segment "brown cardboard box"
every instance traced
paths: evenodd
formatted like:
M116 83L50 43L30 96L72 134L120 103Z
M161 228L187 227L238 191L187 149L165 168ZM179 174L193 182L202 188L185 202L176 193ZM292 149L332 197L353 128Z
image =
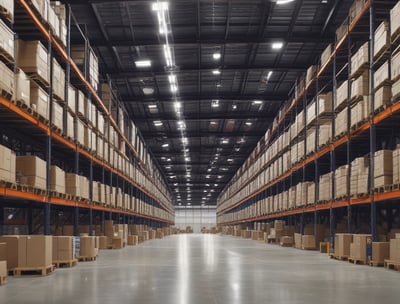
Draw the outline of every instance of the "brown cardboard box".
M373 242L372 245L372 261L375 263L384 263L385 258L386 259L389 259L390 255L390 242Z
M295 248L300 249L302 248L302 235L299 233L295 233L294 236L294 242Z
M64 225L63 228L63 235L66 236L73 236L74 234L74 226L72 225Z
M14 100L21 101L26 105L30 107L30 83L29 79L25 73L20 69L18 69L16 73L14 75L14 85L15 83L14 97L13 95Z
M283 247L292 247L294 242L294 240L292 236L284 236L280 238L280 245Z
M251 237L251 230L242 230L241 234L242 238L246 238L250 239Z
M384 20L378 27L375 31L374 55L374 57L375 57L386 49L390 44L390 40L389 25L388 21Z
M11 150L4 146L0 145L0 179L6 181L10 182L15 183L15 176L16 158L15 153Z
M336 256L345 257L349 257L350 255L350 244L352 243L353 239L353 235L351 234L336 234L335 237L334 251Z
M7 244L5 243L0 243L0 261L2 260L6 260L7 258Z
M3 260L4 261L0 261L0 278L4 278L8 276L7 261Z
M0 243L6 243L6 257L8 270L12 270L17 267L26 267L27 253L27 236L0 236Z
M74 258L73 254L74 254L73 248L75 247L73 245L74 239L72 236L57 236L53 237L53 263L55 262L68 261L72 261Z
M124 246L123 239L119 237L114 237L112 240L112 245L113 249L122 249Z
M35 156L16 156L16 171L23 176L26 177L27 184L36 188L42 189L46 189L46 162L43 160Z
M51 172L50 189L51 191L55 191L59 193L65 193L65 173L63 170L56 166L51 166Z
M400 239L391 239L390 242L390 259L391 261L400 262Z
M99 239L99 249L109 249L109 248L111 244L111 238L110 238L107 236L100 236Z
M96 256L95 245L95 237L89 236L81 236L80 239L80 257L86 257L86 258L90 257L94 257Z
M316 249L316 245L315 236L311 235L303 235L302 238L302 249L308 250L311 249Z
M17 65L21 68L27 73L34 73L38 75L47 82L49 82L49 61L48 54L44 46L38 41L26 41L18 40L17 43Z
M374 159L375 164L374 169L374 177L378 177L386 175L392 175L393 173L393 151L391 150L382 150L375 152Z
M52 265L52 249L53 251L52 242L52 236L36 235L27 236L27 267L46 267Z
M136 235L130 235L129 234L128 239L127 245L132 246L134 246L138 244L138 236Z
M38 113L42 116L47 119L49 118L49 96L46 91L42 89L42 88L32 81L30 83L30 99L31 107Z
M368 242L372 242L371 239L371 235L369 234L354 234L353 237L354 251L354 255L350 255L353 259L361 261L365 263L367 262L367 244Z

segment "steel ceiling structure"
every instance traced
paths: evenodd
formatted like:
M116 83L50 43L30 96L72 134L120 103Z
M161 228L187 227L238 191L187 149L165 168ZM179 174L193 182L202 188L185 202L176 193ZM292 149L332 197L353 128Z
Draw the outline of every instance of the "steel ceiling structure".
M310 65L318 63L320 54L328 44L334 41L335 30L347 15L351 1L331 0L297 0L284 4L266 0L171 0L168 4L168 39L175 62L174 68L167 69L163 51L165 37L160 33L157 15L152 9L154 1L132 0L120 1L112 0L65 0L71 7L75 19L85 31L100 60L100 72L103 79L111 80L127 110L159 164L176 197L176 204L211 205L216 203L217 196L250 154L269 126L281 105L292 93L296 79L303 74ZM169 79L172 71L178 85L178 93L172 93ZM151 66L146 68L135 67L135 60L151 60ZM72 32L71 43L80 43L79 36ZM175 105L177 101L182 104L179 116ZM274 49L273 43L282 42L282 48ZM220 53L220 59L214 59L213 53ZM182 137L188 138L183 146Z

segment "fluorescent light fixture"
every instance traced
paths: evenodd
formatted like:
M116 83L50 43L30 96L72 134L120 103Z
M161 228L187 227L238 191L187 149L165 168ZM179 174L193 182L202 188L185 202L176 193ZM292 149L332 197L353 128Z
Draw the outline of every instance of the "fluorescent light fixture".
M176 75L172 74L170 75L168 75L168 77L170 84L176 84Z
M211 121L210 124L213 125L217 125L217 122L213 121Z
M192 161L191 160L190 157L185 157L185 161L188 162Z
M221 57L221 53L217 52L213 53L213 59L215 60L219 60Z
M247 126L251 126L252 124L252 122L246 122L245 125Z
M206 172L211 172L213 170L210 168L206 170L208 171Z
M233 106L232 104L232 109L235 110L237 109L237 105L235 103Z
M167 161L170 162L171 160L171 158L168 158Z
M154 109L157 108L157 105L153 104L152 104L148 105L149 110L150 109Z
M295 0L278 0L275 2L279 5L283 5L294 1Z
M138 68L143 68L150 67L151 65L151 61L149 60L137 60L139 61L135 61L135 66Z
M175 183L172 185L177 186L178 186L178 183Z
M277 50L282 48L283 47L283 43L281 42L276 42L272 43L272 49Z
M206 193L207 191L208 190L204 190L202 191Z
M263 103L263 101L261 100L254 100L252 104L255 105L259 105Z
M178 88L176 84L171 84L170 88L172 93L176 93L178 90Z
M212 100L211 104L211 108L212 107L214 108L219 107L219 100Z
M170 144L166 143L161 146L164 148L165 148L169 146L169 145Z
M182 105L181 106L181 102L175 102L174 105L175 109L180 109Z
M162 1L159 1L152 3L152 11L167 11L169 8L169 3L167 2Z
M213 185L216 187L219 185L217 183Z
M154 93L154 89L151 87L143 87L142 90L145 95L150 95Z
M228 168L221 168L222 171L228 171Z
M228 144L229 143L229 139L222 139L221 143L224 144Z
M184 137L181 139L183 143L188 143L188 138Z
M202 200L206 200L206 197L202 197Z
M179 207L180 206L183 204L179 203ZM179 199L178 201L180 201Z
M172 59L171 50L169 46L168 45L164 45L163 48L164 52L164 56L166 61L167 66L171 67L172 65Z
M220 175L216 177L218 178L219 179L223 178L224 177Z
M239 146L238 148L235 148L236 153L237 152L241 151L240 150Z
M220 70L216 69L217 70L213 70L212 73L214 75L220 75L221 74Z
M210 184L206 184L207 187L210 187Z
M267 80L269 80L273 73L273 71L269 71L269 72L267 76Z
M216 86L218 88L222 87L221 83L217 83Z
M161 126L164 124L160 121L155 121L152 123L156 126Z
M233 162L235 160L231 159L227 159L228 162Z
M184 125L184 121L182 120L180 120L176 123L179 125Z
M212 177L210 175L206 175L207 180L208 179Z

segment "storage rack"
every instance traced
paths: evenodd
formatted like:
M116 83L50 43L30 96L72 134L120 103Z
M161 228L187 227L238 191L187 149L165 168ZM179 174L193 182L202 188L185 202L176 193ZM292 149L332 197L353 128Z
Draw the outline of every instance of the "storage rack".
M392 214L393 206L392 200L400 199L400 189L393 184L382 191L376 191L374 184L374 156L377 146L376 137L384 134L385 128L393 131L399 120L400 101L398 96L394 96L392 104L379 113L374 110L374 72L398 47L398 37L383 54L377 58L373 57L375 29L381 21L389 18L389 11L398 1L389 1L381 2L369 0L364 3L362 9L349 23L345 34L335 42L332 53L329 58L319 69L313 78L305 85L303 90L298 91L297 84L294 90L298 92L292 102L285 105L280 112L273 127L268 131L266 137L261 140L258 147L242 168L239 174L249 169L280 134L287 130L297 113L302 109L305 113L311 100L320 93L330 89L333 93L332 104L333 110L335 105L337 82L346 79L350 81L353 47L361 42L369 42L369 89L370 107L368 120L351 128L349 118L345 134L332 135L332 140L326 146L320 147L316 146L313 153L307 155L304 148L304 157L300 161L285 172L249 194L247 192L238 199L231 201L236 195L240 195L246 186L253 182L273 161L266 163L262 166L240 186L224 196L238 179L238 174L228 185L220 196L217 206L218 225L233 225L248 224L282 218L299 223L302 230L306 219L315 224L324 217L330 225L330 240L333 248L336 218L339 213L347 215L347 232L352 233L352 208L370 208L371 233L375 242L377 238L377 207L376 202L387 202L383 204L379 204L379 208L387 208L387 214ZM318 181L321 173L334 172L339 164L343 165L348 164L350 173L350 161L362 153L369 154L369 193L359 197L350 196L335 198L335 183L333 177L331 183L333 199L326 201L317 201L318 195ZM314 181L316 186L315 195L315 202L307 205L274 212L256 212L252 215L236 221L223 220L224 215L234 213L250 206L255 206L267 197L293 186L293 180L303 181L310 180ZM347 91L347 117L351 116L351 85ZM332 130L335 130L335 114L331 118ZM307 126L305 125L302 137L307 138ZM350 190L350 176L346 189Z
M0 226L4 217L5 207L13 209L18 208L29 213L29 233L43 232L50 235L50 224L58 224L59 220L53 209L58 213L69 214L65 219L73 222L75 235L79 235L79 227L80 219L84 219L89 225L91 234L95 219L102 221L106 219L114 219L121 223L132 224L144 224L155 227L160 227L174 224L174 213L171 201L170 188L166 194L158 185L151 170L142 160L136 149L121 130L109 111L105 106L96 91L70 56L71 9L66 5L66 19L67 33L66 46L63 46L59 39L38 13L31 2L26 0L16 0L14 4L17 17L15 24L10 20L5 20L11 28L21 26L21 30L16 30L17 35L24 34L25 28L30 32L26 35L32 35L45 42L50 58L50 83L46 88L49 93L50 115L48 121L33 113L7 95L0 97L0 110L2 121L3 137L2 141L8 145L17 147L18 152L25 152L26 147L32 152L44 154L46 161L46 191L29 191L22 185L2 182L0 186L0 196L2 203L0 210ZM147 181L152 181L152 186L162 197L157 196L149 189L123 172L117 169L61 132L57 131L51 123L52 119L53 89L53 58L57 58L65 67L65 101L68 100L68 85L72 74L77 78L89 98L96 102L97 107L114 128L127 147L129 160ZM79 199L69 196L50 193L50 166L54 163L62 163L76 174L83 172L89 177L89 199ZM128 208L121 208L99 204L93 201L93 183L95 177L104 184L114 185L121 188L123 193L128 194L131 198L144 203L142 210L133 211ZM150 207L158 211L157 215L150 215L144 209ZM38 223L36 217L43 217L44 222ZM9 66L16 69L15 62L9 62ZM65 128L66 101L64 107L64 126ZM19 223L19 220L11 220L6 223Z

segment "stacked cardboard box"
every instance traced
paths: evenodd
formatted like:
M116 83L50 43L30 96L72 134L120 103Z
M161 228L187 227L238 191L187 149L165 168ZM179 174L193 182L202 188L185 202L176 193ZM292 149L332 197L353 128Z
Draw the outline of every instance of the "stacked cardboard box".
M56 59L53 59L53 93L56 98L62 101L66 100L65 99L65 73L63 69L57 61Z
M95 237L91 236L81 236L80 239L80 252L79 257L82 258L94 258L97 256L95 244Z
M25 184L36 188L46 190L46 162L39 158L35 156L16 156L16 172L20 179L21 184Z
M385 260L390 258L390 242L373 242L372 245L372 262L376 264L383 264Z
M22 102L29 107L30 107L30 81L26 74L21 69L17 69L16 73L14 75L14 92L13 99L17 101L21 101Z
M367 256L367 245L372 246L371 234L354 234L353 237L352 249L350 254L350 258L357 261L361 261L363 263L367 263L367 258L372 258Z
M338 113L335 119L335 136L339 136L347 132L347 119L348 117L347 108L344 108L343 110Z
M17 66L23 69L27 73L32 73L38 75L45 83L49 83L49 61L48 54L44 46L38 41L28 41L18 40L17 47Z
M111 248L112 244L112 239L110 237L106 236L100 236L99 239L99 249L107 249Z
M31 81L30 84L30 100L31 106L33 109L35 111L46 119L50 118L49 117L49 96L46 91L45 91L38 85L35 82Z
M363 194L367 194L369 192L368 187L368 178L369 162L367 157L361 157L354 159L351 163L350 187L350 191L351 195Z
M70 236L53 236L53 238L52 245L53 243L52 259L53 263L60 262L69 262L73 260L74 260L75 244L74 239L75 241L74 237Z
M390 240L390 260L394 262L400 263L400 235L396 235L396 238ZM1 238L0 241L1 243Z
M391 75L390 72L390 63L391 62L387 61L380 67L375 71L374 76L374 83L375 89L379 89L381 87L385 84L387 84L390 80Z
M250 239L251 237L251 230L241 230L241 237L244 238Z
M388 21L384 20L378 27L375 31L375 36L374 34L375 39L374 46L374 57L376 57L386 50L390 45L390 40L389 25Z
M294 244L295 248L300 249L302 249L302 235L299 233L295 233L294 236Z
M293 236L284 236L280 238L280 245L283 247L293 247L293 245L294 241Z
M86 177L82 176L72 173L66 173L66 193L79 197L85 198L89 198L89 183Z
M335 110L337 111L343 108L343 107L347 101L348 97L348 88L349 84L347 80L346 80L339 86L338 87L336 91L336 99Z
M392 96L392 90L391 86L382 86L382 87L375 91L374 107L376 111L377 110L382 107L384 108L390 105Z
M16 181L16 158L15 154L12 150L7 148L7 147L0 145L0 180L2 180L8 182L15 183Z
M324 123L322 122L320 123L318 127L318 141L317 143L318 147L321 147L329 143L332 137L332 123L329 121Z
M305 250L311 250L316 249L316 243L315 236L313 235L303 235L302 238L302 249Z
M375 152L374 157L374 187L380 187L394 183L393 182L393 150L381 150Z
M129 235L128 237L128 241L127 245L130 246L134 246L138 244L138 236L136 235Z
M393 39L398 33L400 29L400 4L398 1L397 4L391 9L390 14L390 34Z
M319 200L322 201L328 201L332 199L332 179L333 173L331 172L328 173L320 176L319 187Z
M316 202L315 197L315 183L313 182L307 182L307 199L306 204L314 204Z
M50 175L50 191L54 191L60 193L65 193L65 173L63 170L56 166L51 166Z
M349 257L350 255L350 245L353 241L353 235L351 234L335 234L335 238L334 249L335 255L339 257Z
M347 164L336 169L335 174L335 198L339 198L341 197L348 196L348 187L347 187L349 180L349 174L348 176L349 167Z
M354 76L359 75L364 72L364 71L367 67L369 60L369 43L367 42L366 41L352 57L351 60L351 69L352 73L351 76L354 77Z
M363 72L360 76L353 80L352 84L351 85L351 100L357 100L363 97L364 96L368 96L369 94L369 72L368 70Z
M324 66L325 63L327 63L332 53L333 46L331 45L333 44L329 44L322 53L321 56L321 61L320 59L321 65L322 66Z
M400 183L400 149L398 146L393 152L393 183L396 184Z

